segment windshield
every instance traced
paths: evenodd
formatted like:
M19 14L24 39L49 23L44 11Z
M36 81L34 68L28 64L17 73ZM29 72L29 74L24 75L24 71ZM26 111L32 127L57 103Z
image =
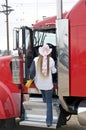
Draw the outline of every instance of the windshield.
M34 46L40 46L44 44L49 43L55 46L56 46L56 33L49 32L35 31L34 34Z

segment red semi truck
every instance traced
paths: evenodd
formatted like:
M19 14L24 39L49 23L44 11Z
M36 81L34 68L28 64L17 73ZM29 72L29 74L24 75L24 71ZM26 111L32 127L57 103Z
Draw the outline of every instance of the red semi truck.
M70 119L71 115L77 115L80 124L86 126L86 17L85 19L86 13L86 0L79 0L75 6L68 12L64 13L65 14L58 13L58 19L56 16L49 18L43 20L33 25L32 28L25 26L18 28L14 28L14 49L15 55L4 56L0 57L0 128L7 128L12 129L16 124L16 119L19 118L19 125L33 126L42 127L47 127L45 122L46 118L46 105L42 101L42 97L40 91L36 90L34 82L28 90L25 86L25 82L26 84L29 74L29 68L32 62L33 58L38 55L38 48L44 44L48 44L52 49L52 57L54 58L57 69L57 74L51 76L54 84L53 103L53 123L52 128L56 128L66 124L66 122Z

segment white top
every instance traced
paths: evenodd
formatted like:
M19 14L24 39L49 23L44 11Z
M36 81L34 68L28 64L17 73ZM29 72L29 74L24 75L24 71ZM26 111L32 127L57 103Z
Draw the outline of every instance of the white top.
M34 80L36 87L41 90L49 90L53 88L52 74L56 73L55 63L53 59L53 58L50 57L49 60L49 66L50 68L49 69L50 73L49 71L49 76L47 77L41 77L38 70L37 69L37 65L38 57L34 58L35 63L36 73Z

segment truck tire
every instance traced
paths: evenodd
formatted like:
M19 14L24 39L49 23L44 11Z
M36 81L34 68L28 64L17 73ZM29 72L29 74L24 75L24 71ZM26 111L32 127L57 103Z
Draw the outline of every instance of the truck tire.
M0 120L0 128L5 128L3 127L5 123L4 124L4 120Z
M16 127L16 123L15 118L8 118L10 119L6 119L5 122L5 126L6 130L11 130L15 128Z
M8 130L11 130L15 128L16 127L16 123L15 118L8 118L10 119L6 119L0 120L0 128Z

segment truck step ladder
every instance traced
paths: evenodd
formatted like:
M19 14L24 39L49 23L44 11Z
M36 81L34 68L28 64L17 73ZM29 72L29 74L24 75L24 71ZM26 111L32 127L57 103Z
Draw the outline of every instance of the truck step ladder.
M56 129L57 124L60 111L59 110L59 104L57 100L53 100L53 123L51 127L47 127L46 122L46 103L43 103L42 98L30 98L30 99L29 101L25 101L23 104L25 111L25 118L24 120L19 122L20 125L28 126L39 127L52 128Z

